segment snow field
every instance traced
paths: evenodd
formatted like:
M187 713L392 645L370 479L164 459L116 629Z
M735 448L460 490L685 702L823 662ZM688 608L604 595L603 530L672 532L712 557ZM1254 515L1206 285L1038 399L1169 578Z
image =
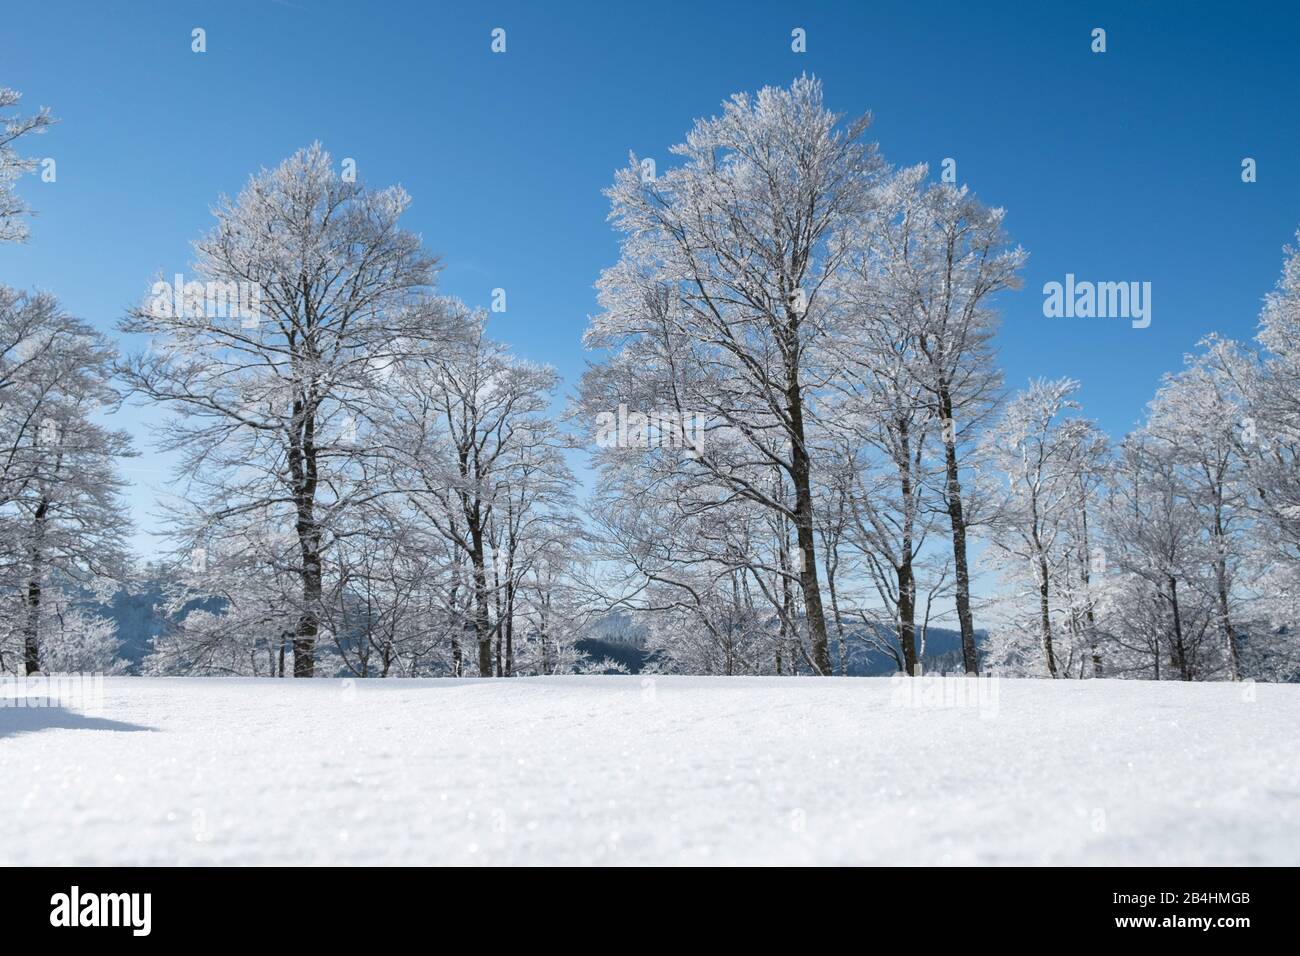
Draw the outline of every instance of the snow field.
M0 803L8 808L0 864L1293 864L1300 863L1300 690L1298 686L980 679L908 685L903 679L634 677L384 681L106 678L103 707L94 715L64 708L0 707Z

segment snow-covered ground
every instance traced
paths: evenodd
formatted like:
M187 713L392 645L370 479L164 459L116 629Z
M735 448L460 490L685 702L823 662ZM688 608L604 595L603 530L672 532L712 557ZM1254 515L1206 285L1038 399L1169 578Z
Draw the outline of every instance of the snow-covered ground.
M0 708L0 864L851 863L1297 864L1300 855L1300 687L1098 681L1007 681L922 688L914 697L889 678L809 679L574 677L479 681L308 681L109 678L97 717L65 708Z

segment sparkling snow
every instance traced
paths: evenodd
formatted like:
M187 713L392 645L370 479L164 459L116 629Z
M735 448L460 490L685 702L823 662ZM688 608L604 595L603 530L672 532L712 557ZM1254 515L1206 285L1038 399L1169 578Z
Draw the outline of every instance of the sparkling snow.
M0 707L0 864L855 863L1298 864L1300 856L1300 686L1074 681L935 682L910 695L901 679L569 677L503 680L337 681L107 678L101 710Z

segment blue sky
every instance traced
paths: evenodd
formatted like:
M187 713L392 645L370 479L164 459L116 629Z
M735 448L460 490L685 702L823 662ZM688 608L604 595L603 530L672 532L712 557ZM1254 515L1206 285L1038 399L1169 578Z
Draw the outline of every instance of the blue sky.
M527 357L555 365L571 385L584 367L580 336L595 305L592 283L617 254L601 191L631 150L665 164L695 117L713 114L726 95L815 73L834 110L875 114L872 136L895 165L956 159L958 176L990 204L1006 206L1008 231L1031 253L1023 291L1005 297L999 349L1009 385L1040 375L1078 377L1086 411L1117 435L1137 421L1160 378L1208 331L1249 338L1300 220L1299 11L1284 4L1065 3L544 3L174 2L10 4L0 39L0 83L23 91L26 109L49 105L61 123L23 152L57 160L57 182L27 178L20 191L40 211L27 246L0 248L0 283L54 291L71 311L108 330L156 275L187 271L191 241L208 229L217 195L236 192L251 174L319 138L336 157L355 157L361 178L376 187L400 182L415 198L407 222L444 261L441 289L483 306L496 286L507 290L508 309L492 330ZM1069 272L1081 279L1152 282L1153 324L1137 331L1124 320L1043 318L1041 288ZM132 464L141 551L152 551L148 510L167 463L149 450L148 414L127 410L122 422L137 433L143 456ZM792 53L789 33L798 26L807 32L807 53ZM1090 52L1092 28L1107 29L1107 53ZM1241 182L1242 157L1258 161L1258 182ZM494 27L508 31L504 56L488 49ZM206 29L208 53L191 53L192 28Z

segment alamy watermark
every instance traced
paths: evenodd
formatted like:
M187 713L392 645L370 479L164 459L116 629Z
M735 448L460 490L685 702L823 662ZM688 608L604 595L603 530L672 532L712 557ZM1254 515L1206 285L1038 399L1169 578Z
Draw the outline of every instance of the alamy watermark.
M151 931L151 892L107 893L82 892L79 886L73 884L68 893L56 893L51 898L50 925L57 928L99 927L116 927L129 928L136 937L149 936Z
M0 675L0 708L68 708L90 716L102 715L104 707L104 675L100 673L89 674L75 673L25 676L5 673Z
M1074 274L1066 273L1065 282L1049 281L1043 285L1043 316L1051 318L1063 317L1068 318L1129 318L1133 328L1146 328L1151 324L1152 282L1106 282L1076 281Z
M688 458L699 458L703 453L705 419L703 415L670 410L644 412L628 410L627 404L620 404L616 412L601 412L596 417L596 445L602 448L658 448L681 449Z
M891 706L915 709L973 709L982 718L997 717L1000 678L995 675L940 675L910 677L899 672L891 677Z
M184 275L177 273L172 283L157 281L151 287L148 311L154 318L239 318L243 328L256 328L261 320L261 287L256 283L245 281L185 281Z

